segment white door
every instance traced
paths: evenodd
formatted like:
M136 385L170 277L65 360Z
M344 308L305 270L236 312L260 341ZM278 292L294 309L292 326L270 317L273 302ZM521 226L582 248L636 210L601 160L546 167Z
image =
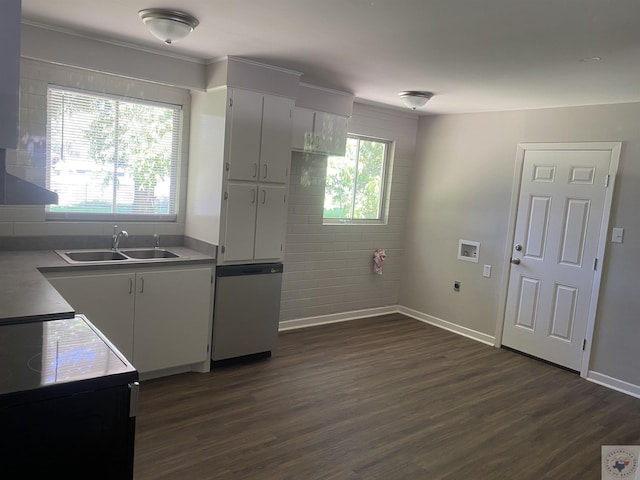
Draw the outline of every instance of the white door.
M263 115L259 178L261 182L286 183L291 159L292 113L294 101L287 98L269 95L265 95Z
M231 180L245 180L252 181L258 179L261 136L262 130L263 95L256 92L234 89L232 95L231 115L228 154L229 171L227 176Z
M593 289L602 229L608 216L607 192L612 154L611 150L585 150L573 149L529 150L525 148L512 251L502 341L503 345L575 370L581 370L584 344L591 312Z
M227 186L226 199L226 218L224 231L223 256L223 262L236 262L249 261L253 259L256 224L256 214L258 195L258 189L256 184L233 183L229 182Z
M276 186L260 185L258 189L258 198L255 243L255 252L254 257L256 260L281 259L283 255L283 245L285 240L286 230L286 216L287 212L285 190L285 186Z
M177 270L152 270L136 273L135 315L133 364L141 373L206 361L208 357L209 329L212 290L211 285L212 268Z

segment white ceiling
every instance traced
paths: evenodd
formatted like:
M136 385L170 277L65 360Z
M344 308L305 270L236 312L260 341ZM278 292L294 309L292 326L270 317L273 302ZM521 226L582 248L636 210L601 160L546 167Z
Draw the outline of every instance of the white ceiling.
M402 107L397 93L402 90L430 90L436 95L420 112L424 114L492 111L640 101L640 0L172 0L23 0L23 20L99 38L114 40L205 61L231 55L303 72L303 82L353 93L361 101ZM152 37L137 16L140 9L161 7L181 10L199 18L200 24L188 38L169 46Z

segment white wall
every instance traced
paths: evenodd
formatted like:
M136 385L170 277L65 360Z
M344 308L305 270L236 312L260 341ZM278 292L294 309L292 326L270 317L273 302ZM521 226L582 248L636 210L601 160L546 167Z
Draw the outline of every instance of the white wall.
M312 317L397 304L410 174L410 167L414 152L417 116L355 103L349 126L350 133L395 140L395 152L391 171L387 223L379 225L322 225L327 157L295 152L292 156L288 225L285 249L284 276L282 300L281 321L296 320ZM372 273L372 254L376 248L384 248L387 255L382 276Z
M498 316L501 281L507 267L505 253L509 207L515 162L516 145L521 142L563 142L622 141L623 145L610 225L625 228L624 244L607 243L603 267L603 276L590 369L594 371L634 385L640 385L640 323L640 296L637 291L640 268L640 258L636 253L640 245L640 193L640 104L620 104L511 112L423 117L420 121L404 260L399 304L487 335L494 335ZM459 238L482 242L479 264L456 260L456 250ZM493 265L493 275L489 279L481 277L483 264ZM453 292L453 280L461 280L462 286L460 293Z

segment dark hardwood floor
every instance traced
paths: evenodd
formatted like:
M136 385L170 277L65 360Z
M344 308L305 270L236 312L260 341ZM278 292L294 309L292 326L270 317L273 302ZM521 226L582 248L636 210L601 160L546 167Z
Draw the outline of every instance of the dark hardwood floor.
M281 333L273 358L252 363L217 368L207 374L191 373L142 382L137 423L135 467L135 480L158 479L292 480L413 479L481 480L600 479L600 445L640 445L640 400L593 384L572 373L506 350L500 350L397 314Z

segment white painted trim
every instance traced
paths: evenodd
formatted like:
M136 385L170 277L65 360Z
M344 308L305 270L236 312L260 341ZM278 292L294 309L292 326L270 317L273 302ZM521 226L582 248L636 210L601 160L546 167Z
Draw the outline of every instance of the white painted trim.
M609 182L605 194L605 201L603 207L603 215L600 229L597 256L599 263L594 276L592 288L588 319L585 333L586 343L585 351L583 355L581 369L580 373L582 377L587 377L589 373L589 366L593 342L598 302L600 290L604 260L608 238L609 225L613 194L615 187L621 149L621 142L604 144L611 151L609 174Z
M494 347L495 341L495 337L450 322L403 306L398 306L397 312L405 315L420 321L443 329L480 342Z
M400 305L395 306L382 307L318 316L282 321L279 325L279 331L284 331L335 323L359 319L390 314L399 313L417 320L443 329L480 342L492 346L496 343L493 336L464 327L436 317Z
M621 142L573 142L569 143L522 143L517 145L516 160L512 188L512 194L509 217L507 241L505 247L504 261L506 274L502 278L499 302L500 308L496 324L495 347L501 346L503 328L505 319L510 270L509 265L514 239L521 179L525 153L528 150L585 150L590 151L599 150L612 152L609 171L610 179L605 195L597 255L600 266L596 271L594 277L586 331L587 346L583 355L580 374L583 378L587 377L593 338L598 299L601 282L603 261L607 242L612 200L621 149Z
M315 326L341 322L389 314L398 313L398 308L395 306L389 306L339 313L283 321L279 323L279 331L284 331Z
M640 399L640 386L623 381L595 371L588 371L585 378L589 381L620 392Z

